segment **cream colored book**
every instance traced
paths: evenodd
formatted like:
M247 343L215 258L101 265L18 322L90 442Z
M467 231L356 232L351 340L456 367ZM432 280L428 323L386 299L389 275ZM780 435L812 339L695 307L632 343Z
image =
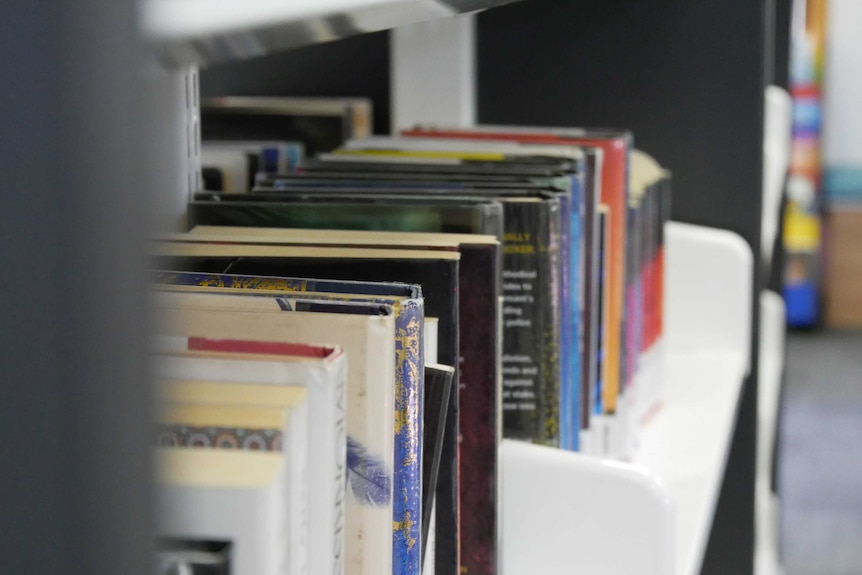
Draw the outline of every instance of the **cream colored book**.
M156 448L155 453L157 521L159 535L189 540L225 541L230 543L231 567L233 575L287 575L289 562L286 508L285 457L278 453L234 450L178 448Z
M249 450L281 453L285 457L287 504L288 573L307 575L308 519L308 471L307 467L308 449L307 390L299 387L282 388L291 394L290 401L277 406L246 405L207 403L210 399L206 393L200 393L193 401L160 403L156 411L160 446Z
M304 387L308 392L308 417L310 428L306 436L305 449L310 460L309 467L309 502L308 572L313 573L322 560L334 572L341 573L341 556L335 552L343 547L344 499L345 472L343 463L346 453L344 399L346 391L346 356L340 348L329 348L264 341L212 339L193 333L157 336L155 343L160 350L155 362L158 379L200 381ZM311 454L326 454L330 456L311 459Z

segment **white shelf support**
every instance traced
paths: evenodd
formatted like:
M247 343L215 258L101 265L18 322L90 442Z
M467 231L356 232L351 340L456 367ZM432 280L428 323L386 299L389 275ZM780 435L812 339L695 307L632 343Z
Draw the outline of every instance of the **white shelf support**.
M506 575L531 575L537 573L556 575L587 573L591 575L672 575L674 562L674 508L660 480L644 468L627 464L605 461L572 452L504 439L500 449L500 461L502 477L502 572Z
M396 28L391 33L391 56L392 126L395 131L418 123L435 123L466 126L474 125L476 118L475 14L467 14Z
M155 124L149 128L154 132L151 138L151 154L158 168L157 196L155 206L159 231L187 231L187 215L188 203L194 193L202 189L199 89L199 76L197 68L192 67L179 70L168 70L154 65L148 77L150 92L149 105L154 108L150 117L155 119Z

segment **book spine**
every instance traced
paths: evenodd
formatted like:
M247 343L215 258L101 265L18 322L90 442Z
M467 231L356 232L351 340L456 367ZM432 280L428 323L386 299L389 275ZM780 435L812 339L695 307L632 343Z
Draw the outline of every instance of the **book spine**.
M422 515L421 496L422 398L424 387L423 313L419 302L412 301L402 307L402 312L396 320L396 356L394 482L393 505L393 575L421 575L421 533Z
M582 320L584 336L584 345L582 366L581 415L582 429L589 430L596 385L598 360L599 310L599 210L599 188L597 184L598 168L596 154L590 154L587 159L584 176L583 197L584 214L582 219L583 273L582 283L584 292L583 297L584 306Z
M573 339L572 271L571 262L572 248L571 237L572 219L571 215L572 203L571 192L558 195L561 215L560 226L559 272L560 284L558 305L560 310L560 367L561 371L560 386L560 436L559 447L569 450L574 449L573 433L574 427L573 370L573 355L572 351Z
M582 427L581 389L586 383L582 376L582 370L584 343L584 333L583 316L584 310L583 269L584 257L583 232L584 196L580 178L577 174L571 178L571 196L568 218L570 222L570 256L568 262L568 268L571 287L569 310L571 317L571 333L570 346L565 352L570 358L570 380L571 390L570 409L572 414L571 421L571 440L569 448L575 451L580 450L579 438Z
M460 573L468 575L496 575L499 553L497 542L497 487L498 465L497 459L499 419L498 409L499 397L498 389L499 371L498 325L500 294L499 280L494 282L494 289L489 291L475 288L488 284L488 278L500 278L500 252L498 246L477 246L461 245L462 263L459 279L460 367L460 406L461 457L467 464L460 469L460 497L462 510L460 524Z
M560 369L558 272L559 242L559 203L553 199L540 202L506 201L505 206L505 223L503 269L504 322L503 387L504 436L551 446L559 446L560 431L559 410Z

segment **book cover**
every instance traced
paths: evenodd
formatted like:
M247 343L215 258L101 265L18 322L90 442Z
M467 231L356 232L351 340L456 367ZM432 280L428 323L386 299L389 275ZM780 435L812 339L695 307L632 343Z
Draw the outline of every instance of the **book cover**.
M192 351L158 354L155 364L156 376L161 379L196 380L300 386L308 389L309 420L316 423L314 432L308 434L308 453L331 453L331 458L309 458L309 481L318 488L311 491L309 522L309 572L342 574L344 570L344 502L346 479L344 464L346 457L346 427L345 400L346 360L341 349L335 349L325 357L314 359L306 356L300 359L279 355L259 355L260 346L217 345L208 339L188 339L198 349L217 351ZM177 323L178 328L165 334L207 338L216 333L231 333L230 329L196 332ZM165 316L177 319L177 314L171 312ZM235 349L243 353L228 353Z

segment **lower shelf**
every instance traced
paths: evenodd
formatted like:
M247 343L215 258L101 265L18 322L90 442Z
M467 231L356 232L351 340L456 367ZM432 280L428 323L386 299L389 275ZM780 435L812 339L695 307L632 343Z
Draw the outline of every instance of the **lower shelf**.
M699 573L710 532L735 425L737 408L743 383L747 373L747 362L744 354L731 352L714 352L700 354L672 355L667 358L664 391L665 396L664 407L642 428L641 441L633 462L645 467L659 477L675 506L675 574L680 575L695 575Z

